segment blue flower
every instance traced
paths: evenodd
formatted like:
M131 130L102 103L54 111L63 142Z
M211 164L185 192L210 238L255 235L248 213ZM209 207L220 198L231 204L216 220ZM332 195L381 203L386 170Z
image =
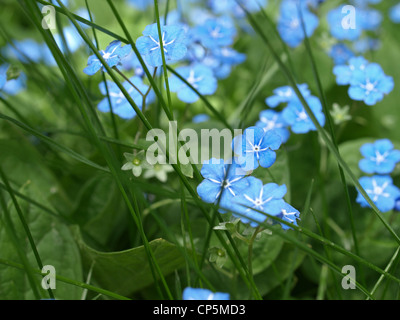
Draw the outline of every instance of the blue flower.
M128 0L128 4L129 4L140 10L145 10L155 2L152 0Z
M387 139L381 139L383 140L378 140L373 143L367 143L362 146L360 150L362 154L365 158L360 161L359 164L360 169L366 173L371 174L375 173L382 174L390 174L394 170L397 163L400 162L400 150L395 150L393 145L391 141Z
M345 6L339 6L329 12L327 18L332 36L339 40L348 40L353 41L359 38L363 30L361 26L357 15L357 10L356 13L356 17L355 21L356 25L355 28L345 28L342 24L344 18L345 20L347 13L342 13L342 8Z
M358 101L364 101L364 103L371 106L375 104L383 99L385 94L389 94L393 90L394 86L394 82L392 77L385 75L382 69L379 65L375 63L371 63L362 70L356 70L353 74L348 92L351 99Z
M139 51L144 57L148 64L153 67L158 67L163 65L161 49L161 41L163 45L165 59L166 63L175 62L184 58L187 52L187 48L185 43L186 39L185 32L182 26L175 25L167 26L161 26L162 39L160 42L157 23L147 26L143 32L143 36L137 39L136 46Z
M0 88L1 90L6 83L7 81L7 72L9 68L9 65L1 65L0 68Z
M74 51L75 53L84 42L77 31L74 26L68 26L70 27L65 27L62 32L67 46L69 51L73 53ZM57 44L61 51L65 54L67 51L64 44L62 36L58 33L54 35L54 38Z
M347 85L351 83L353 76L354 72L358 70L362 71L363 70L365 69L369 62L364 58L360 56L361 57L356 57L350 58L347 65L339 65L334 67L333 72L336 77L336 81L338 85Z
M275 150L279 149L282 143L282 139L278 134L273 131L266 132L262 128L253 126L248 128L240 135L234 138L232 144L232 148L238 156L237 161L242 166L244 170L248 171L256 169L259 166L266 168L272 167L276 159L276 155Z
M400 197L400 189L393 185L392 177L388 176L374 176L372 177L361 177L359 180L360 184L367 193L377 207L381 212L386 212L390 211L394 209L396 204L396 200ZM356 201L363 207L370 207L370 206L363 196L359 192Z
M399 197L396 201L394 210L396 211L400 211L400 199Z
M382 15L378 10L367 8L357 8L357 17L360 21L359 22L360 26L365 30L369 30L372 31L376 30L380 27L382 20Z
M216 14L224 14L229 13L233 14L236 18L244 18L245 14L240 5L234 0L219 0L217 1L213 0L209 0L209 5L212 11ZM267 4L267 0L240 0L239 3L246 8L246 10L252 13L260 11L260 8L264 8Z
M10 43L4 50L4 55L8 57L16 59L23 63L39 63L42 57L42 46L34 40L30 39L26 39L21 41L13 41L12 46Z
M106 49L99 52L102 56L102 57L108 65L111 68L116 66L120 63L122 59L126 57L132 50L131 45L121 46L121 41L115 40L108 45ZM105 70L101 62L96 55L91 55L88 60L88 66L84 69L84 73L88 75L93 75L101 69Z
M212 55L223 64L232 65L237 65L243 63L246 59L246 55L238 52L232 48L228 47L220 47L218 48L217 48L212 51Z
M223 203L226 205L225 209L232 211L233 215L241 219L242 223L250 223L251 227L256 227L267 219L267 217L264 213L275 216L279 215L281 213L284 206L284 202L283 198L288 190L285 185L280 186L274 183L270 183L263 185L262 181L254 177L249 177L247 178L249 185L246 189L228 203Z
M299 211L287 203L285 202L282 207L280 213L276 216L279 218L283 220L296 226L298 225L297 222L298 218L299 220L300 213ZM291 227L282 223L280 223L282 229L287 230L292 229Z
M234 41L236 34L236 30L233 23L230 18L224 17L219 18L206 20L204 24L198 26L193 30L193 34L196 40L200 41L203 46L209 49L213 49L219 47L223 47L232 45Z
M135 118L136 114L133 108L125 97L122 92L117 85L113 82L107 80L107 88L104 82L100 83L99 87L102 94L107 96L107 89L108 89L110 97L112 107L110 108L108 97L104 98L99 104L98 107L99 111L104 112L109 112L111 111L119 116L124 119L130 119ZM137 106L141 109L143 101L142 95L127 81L123 83L123 85ZM148 90L148 86L143 84L141 78L135 76L129 79L142 93L146 92ZM151 103L154 99L154 95L150 94L147 98L146 103Z
M192 118L192 122L195 123L203 123L209 120L210 120L210 116L206 114L199 114L197 115Z
M302 42L305 37L304 33L301 19L303 18L305 30L307 35L307 37L311 37L317 27L319 23L318 17L305 8L308 8L302 3L301 8L302 18L299 14L299 9L297 0L285 0L281 3L280 12L280 16L277 27L280 35L283 40L291 47L296 47Z
M400 23L400 3L391 8L389 14L391 20L395 23Z
M215 292L215 293L209 290L200 288L194 288L188 287L184 289L183 294L183 300L230 300L230 297L229 293Z
M353 48L356 52L361 53L365 53L369 51L374 51L378 50L381 46L381 41L378 39L377 39L366 37L360 39L355 41L353 44Z
M146 76L145 72L138 58L134 52L132 51L129 55L122 59L121 64L122 69L129 71L133 70L135 75L143 78L144 77ZM151 74L154 72L154 68L149 65L144 61L148 69Z
M269 107L274 108L278 106L279 104L283 103L287 103L293 100L297 99L296 93L294 91L291 86L284 86L278 88L273 91L274 95L272 96L267 98L265 102ZM297 87L305 98L309 96L311 94L308 88L308 84L301 84Z
M354 53L344 44L342 42L331 47L329 54L330 57L333 58L335 66L336 65L343 65L347 63L350 58L354 57Z
M225 203L229 203L231 199L239 194L248 187L247 177L245 179L245 173L241 167L233 161L231 164L225 163L224 160L212 158L212 159L204 163L202 168L201 173L205 180L203 180L197 188L197 192L202 200L208 203L218 203L218 199L220 198L220 203L221 207Z
M290 132L289 132L287 124L280 113L272 110L264 110L259 114L260 120L255 125L262 128L265 132L272 131L279 135L282 139L282 143L286 143L290 136Z
M215 93L217 89L217 80L214 76L213 71L209 68L201 64L197 64L190 66L177 68L176 71L180 75L197 90L203 95L211 95ZM193 103L197 101L199 97L194 91L181 80L177 76L173 75L170 79L170 90L177 93L180 100L187 103Z
M289 103L287 107L283 110L282 115L284 119L288 124L293 132L299 134L303 134L308 132L317 130L315 126L309 117L307 113L299 100L294 100ZM305 99L308 104L320 125L323 126L325 125L325 116L322 110L322 106L320 100L315 97L311 96Z

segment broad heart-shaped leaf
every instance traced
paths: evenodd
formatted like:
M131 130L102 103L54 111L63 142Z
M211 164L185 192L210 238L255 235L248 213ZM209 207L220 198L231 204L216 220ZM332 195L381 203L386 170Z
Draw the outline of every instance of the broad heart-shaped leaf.
M54 266L57 274L74 280L83 281L81 260L78 248L68 227L57 218L52 216L26 201L17 198L35 242L43 264ZM0 141L0 162L8 178L12 183L12 187L45 206L50 207L49 198L58 188L57 182L53 175L44 167L42 158L30 145L21 139L17 140ZM17 270L0 264L0 299L16 299L21 300L34 298L32 291L24 271ZM10 212L18 237L23 244L22 248L26 253L32 267L39 269L14 206L10 203ZM16 251L5 231L4 225L0 225L0 254L3 259L20 262ZM56 299L80 299L82 295L82 289L57 281L54 293ZM37 284L40 289L41 277L37 277ZM42 298L50 298L44 292Z
M265 295L282 283L300 266L305 256L304 252L297 249L292 244L285 243L279 255L273 264L267 269L253 278L259 290L261 295Z
M281 237L275 234L270 234L263 232L260 237L260 238L255 240L253 246L253 253L252 266L254 275L259 274L270 266L278 256L282 248L284 242ZM248 246L244 243L240 243L239 250L243 258L247 261L248 253ZM231 267L232 264L229 258L224 266L227 267Z
M360 151L361 146L367 143L372 143L379 139L376 138L361 138L363 139L358 139L345 142L339 145L339 149L342 157L344 161L345 161L357 178L369 175L362 172L358 166L359 162L363 157ZM330 169L337 171L337 167L336 162L331 155L330 165ZM394 144L395 149L400 150L400 143L392 140L393 146ZM398 165L392 174L392 176L400 174L400 169ZM347 179L348 183L351 183L350 179Z
M78 227L73 227L72 230L79 245L84 264L89 269L93 264L93 274L92 278L93 282L105 289L123 295L128 296L135 292L148 286L153 283L153 278L149 264L149 259L144 246L142 246L127 250L118 252L99 252L86 245L80 234ZM162 272L165 276L184 266L185 262L184 258L179 249L174 245L162 239L156 239L149 243L150 247L159 266Z

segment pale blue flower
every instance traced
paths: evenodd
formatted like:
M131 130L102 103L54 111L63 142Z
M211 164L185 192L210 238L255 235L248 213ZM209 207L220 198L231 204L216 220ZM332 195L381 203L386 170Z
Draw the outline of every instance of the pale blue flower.
M186 39L185 32L182 26L177 25L165 26L161 26L161 31L162 39L160 41L159 36L157 23L147 26L143 32L143 36L137 39L136 45L138 50L145 59L148 64L153 67L159 67L163 65L163 62L161 50L161 42L163 46L165 59L166 63L176 62L184 58L187 52L187 48L185 43Z
M360 150L362 155L366 158L360 160L359 165L360 169L366 173L371 174L375 173L380 174L389 174L393 172L397 163L400 162L400 150L395 150L393 145L391 141L387 139L376 140L374 143L367 143L362 146Z
M209 290L200 288L194 288L188 287L184 289L183 294L183 300L230 300L230 296L228 293L216 292L215 293Z
M132 49L131 45L127 45L123 46L122 45L121 41L115 40L108 45L106 49L99 52L103 58L110 68L117 66L121 61L124 58L130 53ZM88 60L88 66L84 69L84 73L88 75L93 75L102 69L106 71L100 60L98 59L96 55L91 55Z
M387 212L392 210L395 208L396 202L400 197L400 189L393 185L393 179L389 176L374 176L372 177L361 177L359 180L360 184L377 207L381 212ZM370 207L370 206L364 197L359 192L356 201L363 207Z

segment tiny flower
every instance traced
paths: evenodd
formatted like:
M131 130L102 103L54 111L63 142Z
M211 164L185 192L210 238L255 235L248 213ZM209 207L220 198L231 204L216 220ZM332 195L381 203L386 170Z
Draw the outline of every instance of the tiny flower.
M152 0L128 0L128 4L129 4L136 8L137 9L144 11L145 10L155 2Z
M210 121L210 116L206 114L199 114L197 115L192 118L192 122L197 124L198 123L203 123L208 121L209 119Z
M333 70L333 72L336 77L336 81L338 85L349 85L351 82L355 71L360 71L364 70L369 63L366 59L360 56L361 57L354 57L350 58L347 64L339 65L335 66Z
M227 18L223 17L221 18L213 19L209 19L205 21L205 23L196 27L193 32L195 39L201 42L203 46L209 49L213 49L219 47L223 47L232 45L234 41L234 37L236 36L236 30L234 26L232 21Z
M390 9L389 16L391 20L395 23L400 23L400 3L398 3L398 4L394 6Z
M344 44L343 43L339 43L332 46L329 52L329 56L334 59L334 64L337 65L343 65L347 63L350 58L354 57L354 53Z
M246 224L249 223L252 227L256 227L267 219L267 217L264 213L271 215L276 216L280 214L284 205L283 198L287 191L287 189L285 185L280 186L274 183L270 183L263 185L262 181L253 177L247 177L249 186L237 196L228 203L224 203L226 209L232 211L233 215L241 219L242 222ZM257 212L259 211L263 212L263 213Z
M247 179L245 177L245 173L238 164L234 163L230 164L225 163L224 160L216 159L213 158L206 163L204 163L202 168L201 173L205 180L203 180L197 188L197 192L202 200L208 203L218 203L218 199L220 198L220 204L231 201L231 199L241 193L248 185Z
M200 288L194 288L188 287L184 289L183 294L183 300L230 300L230 296L228 293L216 292L215 293L209 290Z
M168 173L173 172L174 170L172 166L168 164L163 164L166 163L165 158L165 156L158 156L158 160L156 164L148 169L144 174L144 178L149 179L151 178L155 178L164 183L167 182L168 177Z
M346 17L346 14L342 12L344 6L342 5L328 12L327 19L329 24L330 30L332 36L339 40L348 40L352 41L356 40L360 37L363 30L360 24L359 18L356 11L355 23L355 27L349 26L348 28L343 26L343 22Z
M147 162L145 158L145 153L143 150L136 154L124 153L124 156L127 161L122 168L122 170L127 171L131 170L133 174L135 177L139 177L142 173L143 169L149 168L151 167Z
M213 247L209 249L210 255L209 260L210 262L214 262L218 268L222 268L225 263L226 262L228 257L225 249L216 247Z
M383 140L378 140L373 143L368 143L363 145L360 150L362 154L365 158L360 161L359 164L360 169L366 173L373 174L373 173L384 174L390 174L394 170L397 163L400 162L400 150L395 150L393 145L391 141L387 139L381 139Z
M283 220L296 226L298 225L297 220L299 219L300 213L299 211L290 205L285 202L282 207L280 213L276 216L279 218ZM287 230L292 229L291 227L280 222L282 229Z
M300 7L302 11L302 16L299 12L298 1L296 0L285 0L281 2L280 12L280 16L277 27L280 34L282 38L290 47L294 48L301 44L305 37L302 22L303 17L304 26L307 36L307 37L311 37L317 27L319 23L318 17L309 11L305 3L301 3Z
M355 52L363 54L367 52L379 50L381 46L381 41L378 39L376 39L368 37L365 37L358 40L353 43L353 48Z
M379 210L383 212L387 212L393 210L395 207L396 201L400 196L400 189L393 185L392 177L388 176L375 176L371 177L361 177L359 181L361 185L367 193ZM364 197L359 192L356 201L363 207L370 207L370 206Z
M1 65L0 68L0 88L1 90L6 83L7 81L7 73L9 66L7 65Z
M100 83L99 87L102 94L107 96L107 90L108 88L109 97L105 97L99 104L98 107L99 111L104 112L109 112L111 111L119 116L124 119L133 119L137 114L118 86L113 82L107 80L106 85L104 82ZM136 87L135 89L128 81L123 82L123 86L131 97L140 110L142 107L143 99L142 95L138 92L136 88L137 88L143 93L148 90L148 86L144 84L141 78L135 76L129 79ZM149 103L153 101L155 95L151 94L147 98L146 102ZM111 107L109 102L109 98L111 102Z
M271 110L264 110L259 114L260 120L256 124L256 126L262 128L266 132L272 131L279 135L282 139L282 143L286 143L289 138L290 134L287 124L283 118L281 113Z
M357 8L357 17L360 21L359 23L361 27L365 30L369 30L372 31L377 30L380 26L383 19L382 14L377 10L369 8Z
M400 211L400 199L399 197L396 201L394 210L396 211Z
M116 66L120 63L122 59L126 57L132 50L131 45L121 46L122 45L121 41L115 40L108 45L106 49L99 52L102 56L102 57L108 65L111 68ZM84 73L88 75L93 75L102 69L105 71L105 69L101 62L96 55L91 55L88 60L88 66L84 69Z
M209 68L201 64L196 64L191 66L177 68L176 71L179 74L190 84L198 91L203 95L211 95L215 93L217 89L217 80L214 76L213 71ZM199 96L188 86L181 80L177 76L173 75L170 79L170 90L177 93L180 100L187 103L193 103L199 100Z
M287 107L283 110L282 115L284 119L288 124L293 132L299 134L303 134L308 132L317 130L314 124L309 117L306 111L299 100L294 100L289 103ZM311 110L315 116L320 125L323 126L325 125L325 116L322 110L322 106L320 101L317 97L309 96L306 100Z
M159 67L163 65L163 62L161 50L161 41L163 46L165 59L166 63L175 62L180 60L185 57L187 50L185 43L186 35L185 37L185 32L182 26L175 25L167 26L160 26L162 37L160 42L157 23L155 23L147 26L143 32L143 36L137 39L136 46L139 51L149 65L153 67Z
M339 125L352 119L351 115L349 113L350 107L348 106L340 107L340 105L336 103L334 103L333 106L333 110L330 111L332 118L334 121L335 125Z
M235 137L232 143L232 147L234 151L238 156L238 163L241 164L244 170L248 171L256 169L259 165L265 168L271 167L274 163L276 159L276 155L275 150L279 149L282 143L282 138L276 133L272 131L265 131L259 127L249 127L244 131L242 135Z
M354 71L353 75L348 92L351 99L358 101L364 101L364 103L370 106L374 105L383 99L385 94L389 94L393 90L394 86L394 82L392 77L385 75L382 69L379 65L375 63L371 63L364 68L364 70L360 70Z
M289 86L285 86L277 88L273 91L274 95L267 98L265 102L269 107L274 108L283 103L287 103L297 98L295 91ZM301 84L297 86L301 93L305 98L311 95L307 84Z

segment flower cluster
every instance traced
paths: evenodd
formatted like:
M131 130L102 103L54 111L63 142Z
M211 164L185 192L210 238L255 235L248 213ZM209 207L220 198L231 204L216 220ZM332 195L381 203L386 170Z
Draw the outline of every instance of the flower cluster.
M364 57L351 57L347 64L334 66L333 72L336 77L336 81L338 85L349 85L348 93L351 99L358 101L362 101L366 104L370 106L374 105L379 102L394 89L394 82L392 77L386 75L379 64L373 63L369 63Z
M400 189L393 184L393 181L390 175L395 168L396 164L400 162L400 150L396 150L390 140L386 139L381 140L378 140L373 143L367 143L362 146L360 150L364 158L360 160L359 165L361 170L368 174L376 174L371 177L367 176L361 177L359 181L362 186L379 210L383 212L387 212L394 209L399 210L400 193ZM363 195L359 192L356 201L363 207L370 207Z

